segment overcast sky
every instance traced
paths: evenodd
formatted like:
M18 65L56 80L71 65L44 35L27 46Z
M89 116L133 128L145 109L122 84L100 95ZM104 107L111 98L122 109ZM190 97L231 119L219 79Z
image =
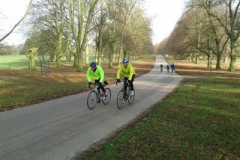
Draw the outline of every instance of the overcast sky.
M153 36L153 42L154 44L160 42L169 35L174 28L175 25L177 21L178 21L182 14L184 9L184 2L187 0L145 0L145 4L144 7L146 11L147 14L152 18L153 18L152 22ZM30 0L0 0L0 38L5 33L12 28L12 27L24 14L26 10L28 4ZM15 32L4 41L10 44L17 44L24 43L25 37L21 34L21 30L18 28Z
M146 0L145 7L145 9L147 13L150 17L153 17L152 27L153 31L153 42L154 44L160 42L170 34L174 28L177 22L183 14L185 3L186 0Z

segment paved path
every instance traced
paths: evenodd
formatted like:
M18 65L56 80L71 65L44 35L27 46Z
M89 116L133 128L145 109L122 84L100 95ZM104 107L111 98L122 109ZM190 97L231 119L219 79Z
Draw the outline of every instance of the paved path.
M135 84L136 96L134 104L125 106L122 110L118 110L116 104L116 98L121 86L110 86L112 93L112 100L108 106L98 105L95 109L91 111L87 108L86 101L88 93L83 93L54 100L27 107L0 113L0 160L66 160L72 158L79 151L84 151L92 144L98 141L135 118L145 110L163 98L177 86L182 79L183 78L174 73L167 73L164 69L164 73L160 73L159 68L160 63L166 65L166 61L160 56L156 59L156 65L152 71L145 75L136 79L134 83Z

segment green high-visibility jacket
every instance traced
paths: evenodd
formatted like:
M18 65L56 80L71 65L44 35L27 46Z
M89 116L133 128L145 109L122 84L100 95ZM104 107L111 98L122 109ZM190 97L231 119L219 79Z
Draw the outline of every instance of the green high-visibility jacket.
M125 68L122 63L121 66L120 64L117 74L117 79L120 79L120 74L123 73L125 78L126 77L129 79L127 80L132 80L132 77L135 73L135 71L132 65L129 63L127 67Z
M96 69L96 71L95 72L91 70L91 67L88 68L87 73L87 78L88 82L91 82L91 76L92 76L94 80L99 80L100 78L100 83L103 83L104 79L104 73L103 69L99 66L97 64Z

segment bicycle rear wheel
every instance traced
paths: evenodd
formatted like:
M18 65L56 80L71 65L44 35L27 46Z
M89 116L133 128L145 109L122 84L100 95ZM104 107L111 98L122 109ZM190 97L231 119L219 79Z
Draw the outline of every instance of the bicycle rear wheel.
M134 102L135 98L135 91L134 89L134 94L131 96L129 95L128 103L131 104Z
M123 98L124 93L122 89L118 94L117 99L117 105L118 109L122 109L124 105L125 101L124 100L124 96Z
M105 97L104 96L102 101L104 105L106 105L110 102L111 98L111 91L108 87L107 89L106 87L105 92L106 90Z
M95 91L91 91L88 96L87 101L87 105L90 110L94 109L96 105L97 101L97 95Z

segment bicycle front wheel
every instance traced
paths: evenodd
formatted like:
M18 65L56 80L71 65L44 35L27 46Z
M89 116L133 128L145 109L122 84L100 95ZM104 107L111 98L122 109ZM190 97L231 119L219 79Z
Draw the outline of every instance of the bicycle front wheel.
M95 91L91 91L88 96L87 101L87 105L90 110L94 109L96 105L97 101L97 96Z
M117 99L117 105L118 109L122 109L124 105L125 100L124 102L124 96L123 98L124 93L122 89L118 94Z
M106 91L102 101L104 105L106 105L110 102L111 98L111 90L108 88L106 88L105 91Z

